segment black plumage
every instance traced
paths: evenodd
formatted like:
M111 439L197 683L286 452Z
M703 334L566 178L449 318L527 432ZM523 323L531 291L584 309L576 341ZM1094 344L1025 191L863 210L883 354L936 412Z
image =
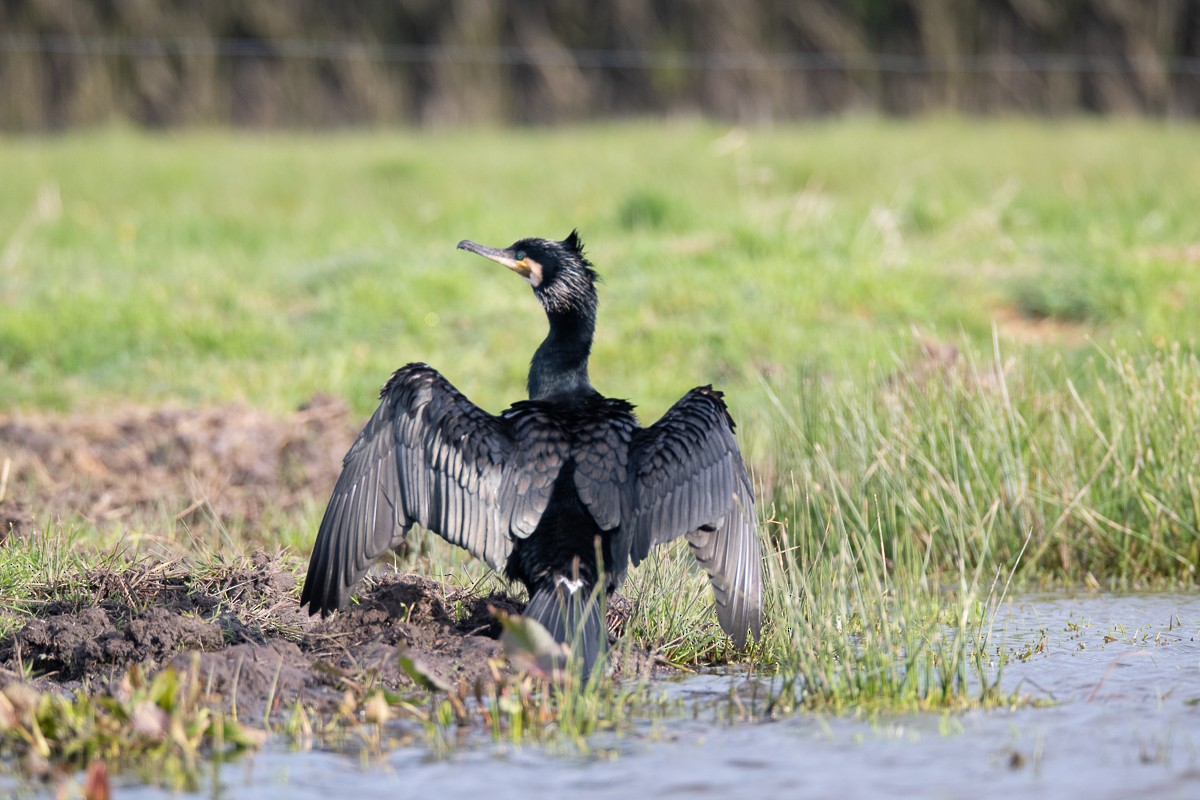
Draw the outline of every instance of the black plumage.
M604 397L592 387L587 373L597 305L595 274L575 231L563 241L524 239L501 251L465 241L458 246L507 266L527 279L548 316L550 332L532 358L528 382L529 396L495 417L473 404L430 366L412 363L398 370L382 389L380 405L348 453L317 535L300 603L324 615L344 606L352 589L378 557L401 544L414 522L436 533L525 585L531 598L525 613L545 625L558 641L576 642L589 666L603 649L599 595L619 587L629 567L638 565L654 546L684 535L713 586L719 623L739 648L759 632L761 621L761 559L750 482L734 437L734 425L720 394L708 385L691 390L654 424L643 429L626 401Z

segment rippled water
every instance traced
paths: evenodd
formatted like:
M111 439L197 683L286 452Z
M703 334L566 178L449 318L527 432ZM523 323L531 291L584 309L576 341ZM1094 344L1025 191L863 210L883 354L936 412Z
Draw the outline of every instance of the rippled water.
M1007 711L912 715L874 722L802 714L782 721L730 725L715 723L716 713L666 722L611 743L614 756L585 759L551 755L536 747L497 749L489 745L434 759L422 748L403 749L365 768L354 758L325 753L266 752L223 769L220 782L205 793L227 798L354 798L414 796L510 798L549 797L837 797L1009 798L1013 797L1200 798L1200 597L1189 594L1128 596L1030 596L1007 604L998 616L994 635L1010 651L1042 649L1026 661L1007 664L1002 677L1006 687L1054 704ZM732 677L699 676L672 684L670 690L694 701L727 697ZM159 798L165 793L150 788L122 786L119 798Z

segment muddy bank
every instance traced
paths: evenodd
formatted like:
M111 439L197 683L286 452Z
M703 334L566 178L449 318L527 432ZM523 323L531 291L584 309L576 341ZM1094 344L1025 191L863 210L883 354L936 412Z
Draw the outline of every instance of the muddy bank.
M85 575L74 599L31 604L32 616L14 633L0 640L0 686L31 673L38 689L108 691L137 663L150 673L171 664L184 673L196 668L213 704L230 705L235 699L240 712L263 714L269 699L272 713L301 699L307 708L318 710L336 708L347 688L382 686L398 690L413 684L399 667L398 654L403 651L430 673L451 686L485 684L493 679L489 661L504 663L498 628L490 607L518 614L523 604L501 594L478 598L418 575L386 575L370 580L359 593L360 603L327 619L311 618L297 606L295 577L281 561L257 553L252 559L205 574L190 572L182 565L132 566L116 571L95 570Z
M0 686L30 677L46 691L109 691L137 664L152 672L171 664L182 671L196 669L214 704L231 705L235 697L240 714L289 708L297 699L318 710L341 703L346 689L413 686L397 659L401 650L437 680L450 686L488 684L505 662L493 609L519 614L524 604L502 593L479 597L418 575L384 574L368 578L358 589L358 603L328 619L310 618L298 605L301 557L260 553L223 564L196 563L188 559L160 562L118 563L38 579L32 597L8 598L0 618L9 634L0 639ZM239 405L197 409L131 407L109 413L0 414L0 547L26 546L49 523L74 516L117 531L141 524L153 531L178 520L191 532L257 531L269 543L280 517L325 501L361 423L340 400L319 396L283 420ZM627 606L611 620L618 626Z
M324 502L340 470L341 460L361 425L341 399L319 395L283 419L244 406L230 405L197 409L128 407L106 412L78 412L67 415L0 413L0 467L6 479L0 483L0 536L57 519L77 516L102 527L174 519L199 532L218 526L256 528L266 515L292 512L313 501Z

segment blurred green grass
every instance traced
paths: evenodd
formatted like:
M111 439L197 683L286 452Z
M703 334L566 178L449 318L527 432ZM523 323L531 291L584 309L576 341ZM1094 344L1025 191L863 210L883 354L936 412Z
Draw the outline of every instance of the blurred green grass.
M496 411L523 393L524 370L546 324L526 287L504 271L454 251L461 237L502 245L525 235L561 236L578 226L605 281L592 374L601 391L633 400L652 419L692 384L717 382L729 391L735 407L762 405L757 374L804 373L852 378L919 352L918 339L988 345L994 323L1005 345L1079 363L1092 340L1137 350L1159 337L1193 346L1197 330L1200 169L1195 126L1138 121L886 121L858 119L767 129L734 130L697 122L617 124L558 129L357 132L329 135L193 132L153 135L118 128L53 137L0 139L0 408L67 408L119 400L207 402L238 400L283 412L322 390L346 397L365 414L389 371L411 360L429 361L483 406Z

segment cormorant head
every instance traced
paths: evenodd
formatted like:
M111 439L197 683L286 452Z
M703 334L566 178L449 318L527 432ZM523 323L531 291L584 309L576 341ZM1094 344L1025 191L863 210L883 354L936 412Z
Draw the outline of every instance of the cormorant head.
M522 276L530 283L536 296L548 314L574 313L593 319L597 300L595 286L598 277L584 253L583 244L577 231L573 230L563 241L535 238L521 239L505 249L490 248L468 240L460 241L458 248L481 255L505 266Z

